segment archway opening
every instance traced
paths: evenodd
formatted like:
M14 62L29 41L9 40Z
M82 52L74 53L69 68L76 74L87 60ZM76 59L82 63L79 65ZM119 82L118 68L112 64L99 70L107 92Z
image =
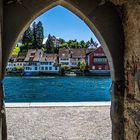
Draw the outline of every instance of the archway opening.
M6 101L9 102L72 102L81 101L85 102L100 101L110 101L111 98L109 92L110 87L111 83L110 73L109 62L101 44L87 25L71 12L61 6L57 6L36 19L28 28L21 37L13 51L8 63L7 70L7 74L15 77L7 78L6 93ZM31 77L28 79L25 77L18 86L12 86L12 93L9 87L12 83L20 82L20 77L16 77L18 76L52 76L47 78L42 77L42 80L38 79L40 77ZM58 77L54 81L53 76L63 76L86 76L80 79L76 77L65 79ZM60 17L63 17L63 22L59 23ZM34 88L32 88L32 83L34 83ZM49 85L49 89L44 85ZM47 83L44 82L44 78ZM38 81L39 80L40 84L39 86ZM41 90L42 94L39 94Z
M78 13L78 12L77 12ZM102 38L102 37L101 37ZM102 39L101 40L102 40Z
M6 90L7 101L10 102L79 102L106 101L110 101L109 89L111 81L111 77L108 77L109 65L105 54L101 45L95 36L91 32L86 26L86 28L91 33L86 33L85 28L76 21L77 25L73 23L76 27L72 33L70 27L64 28L62 25L62 33L66 28L70 29L65 32L63 37L57 33L55 35L51 32L52 28L47 32L53 35L47 35L42 39L41 34L42 36L41 30L43 26L40 21L43 17L39 17L39 18L35 20L36 22L32 23L30 27L26 30L22 36L22 43L18 42L12 53L14 56L10 58L7 69L7 74L11 74L15 77L8 76L6 80L7 87ZM106 114L106 108L109 117L109 107L104 107L102 111L101 107L94 109L99 111L101 108L102 112L96 114L91 116L97 118L101 115L101 121L104 114ZM32 35L33 31L39 33L41 39L43 44L39 44L38 39L34 38L32 41ZM57 9L60 9L65 12L67 10L59 6L52 9L49 14L52 16L53 11L58 12ZM83 137L88 137L95 138L100 136L98 134L94 137L91 130L90 135L88 132L83 135ZM83 108L79 108L72 110L75 111L79 110L80 112L77 116L72 119L78 120L80 116ZM83 111L86 113L88 111L90 116L93 111L93 107L92 109L87 108ZM50 65L51 61L50 60L52 56L53 60L57 56L56 62L52 65ZM67 112L63 107L63 111L58 113L65 113L64 118L66 114L66 112L72 114L71 110ZM111 122L105 122L105 125L102 126L103 130L107 126L109 126ZM62 69L66 70L65 71L65 76L61 76ZM46 136L47 137L54 135L54 132L52 133L49 132ZM79 35L83 33L88 36L86 41L86 36L82 37ZM13 84L12 88L9 89L12 83L18 83L18 86ZM87 70L84 65L83 61L88 64ZM101 124L98 122L97 126L91 125L89 127L97 127ZM56 136L60 135L56 126ZM81 129L77 128L80 134L84 132ZM106 129L107 139L110 135L108 131ZM56 23L58 21L51 21L50 24ZM51 49L50 46L53 41L54 45ZM59 110L50 110L50 112L56 112ZM15 76L15 71L17 75L21 75L23 77ZM60 136L62 137L66 137L66 133ZM80 32L76 31L75 32L76 28L79 28ZM93 133L98 133L99 128ZM60 129L63 129L64 125L61 125ZM84 119L85 115L82 120L88 121L88 119ZM59 122L54 119L55 124ZM62 119L62 124L66 122ZM51 130L54 130L54 126L52 126ZM74 137L78 136L74 132ZM67 34L68 39L64 38ZM71 128L76 127L73 125L71 125ZM69 74L72 74L72 77L69 77ZM73 77L75 73L78 76ZM83 127L82 126L81 121L79 126ZM72 38L71 38L73 34L76 35ZM72 16L70 12L67 16L69 15ZM54 30L54 34L55 32L58 27ZM47 18L45 21L47 25ZM39 31L36 30L38 26ZM91 39L90 36L94 38L95 39ZM66 57L63 55L69 55ZM85 127L88 125L82 125ZM55 36L60 36L59 38ZM84 39L83 41L80 37ZM61 71L56 71L61 69ZM60 76L55 76L58 74ZM51 117L56 117L55 115ZM70 120L71 124L73 122ZM26 130L21 130L24 132ZM80 29L78 26L81 26ZM24 113L27 115L27 112ZM61 28L59 24L59 28ZM80 41L74 40L76 39ZM30 119L26 117L26 119ZM67 128L69 132L70 130ZM56 24L52 25L55 26ZM78 138L81 139L81 137Z

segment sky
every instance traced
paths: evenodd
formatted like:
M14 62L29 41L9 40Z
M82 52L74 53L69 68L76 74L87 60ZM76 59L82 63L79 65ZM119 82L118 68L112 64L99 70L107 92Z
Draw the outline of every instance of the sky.
M87 25L77 16L73 13L67 9L61 6L56 6L43 14L36 19L35 20L36 22L41 21L43 23L44 31L44 36L46 37L49 35L47 34L56 35L54 36L59 37L65 39L67 41L71 39L73 40L76 39L79 41L82 40L88 41L92 37L94 41L98 42L98 41L95 36Z

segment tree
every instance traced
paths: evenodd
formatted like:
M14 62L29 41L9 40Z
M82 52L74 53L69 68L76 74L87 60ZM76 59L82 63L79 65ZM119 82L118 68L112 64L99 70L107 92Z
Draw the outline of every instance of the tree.
M60 48L68 48L68 43L64 42L66 43L62 43L60 46Z
M90 41L91 44L94 44L93 38L91 38Z
M61 38L60 38L59 37L60 44L63 44L67 42L63 39Z
M43 26L41 21L39 21L37 25L35 21L33 24L33 39L34 37L33 44L33 48L38 48L39 50L42 46L42 44L44 37L44 31Z
M79 43L79 44L81 47L82 48L86 48L86 44L84 40L81 40Z
M20 51L20 47L15 47L12 51L12 55L15 56L17 56L18 55Z
M54 44L52 38L52 37L49 33L48 38L46 42L46 49L47 53L53 53L54 51Z
M90 41L90 43L94 45L96 48L98 45L98 43L93 40L93 38L91 38Z
M79 62L81 63L79 65L81 66L79 66L81 71L83 71L83 73L86 68L86 62L84 60Z
M33 35L30 25L27 30L24 32L22 40L22 44L27 45L32 44L33 40Z
M86 43L86 47L87 49L90 45L91 44L90 41L87 41Z
M67 43L69 48L80 48L80 45L78 41L76 40L69 40Z

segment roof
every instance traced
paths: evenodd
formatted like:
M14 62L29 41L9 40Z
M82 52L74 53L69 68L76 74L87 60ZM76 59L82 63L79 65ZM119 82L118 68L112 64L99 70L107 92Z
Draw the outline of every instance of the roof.
M41 59L42 62L49 61L56 61L58 56L57 54L50 54L44 53L42 58Z
M23 51L19 53L17 58L17 62L23 62L27 54L27 52L28 51L24 50Z
M85 58L86 56L86 49L84 48L75 48L70 50L71 52L70 51L71 55L71 58Z
M17 55L13 55L9 58L9 62L16 62L17 60Z
M87 48L86 51L86 55L90 54L90 53L94 52L95 49L91 48Z
M93 53L100 53L105 54L103 49L104 48L100 46L101 47L99 47L93 51L95 52Z
M31 59L31 55L32 57L32 61L35 55L36 51L35 49L29 49L26 56L24 61L30 61Z
M34 49L29 49L26 56L24 61L39 61L43 55L43 50L41 49L36 49L38 50Z
M59 51L59 57L62 58L69 58L70 56L70 49L68 48L60 48Z
M60 48L59 51L59 57L62 58L85 58L86 54L86 49L84 48Z
M93 44L91 43L88 48L91 49L96 49L97 47Z
M37 49L39 50L36 50L35 56L33 60L34 61L39 61L43 56L43 50L41 49Z

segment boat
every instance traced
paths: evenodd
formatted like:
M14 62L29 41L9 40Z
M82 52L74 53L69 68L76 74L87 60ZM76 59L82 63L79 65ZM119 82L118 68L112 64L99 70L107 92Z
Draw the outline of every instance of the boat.
M66 76L76 76L76 73L72 72L67 73L69 72L65 73Z

